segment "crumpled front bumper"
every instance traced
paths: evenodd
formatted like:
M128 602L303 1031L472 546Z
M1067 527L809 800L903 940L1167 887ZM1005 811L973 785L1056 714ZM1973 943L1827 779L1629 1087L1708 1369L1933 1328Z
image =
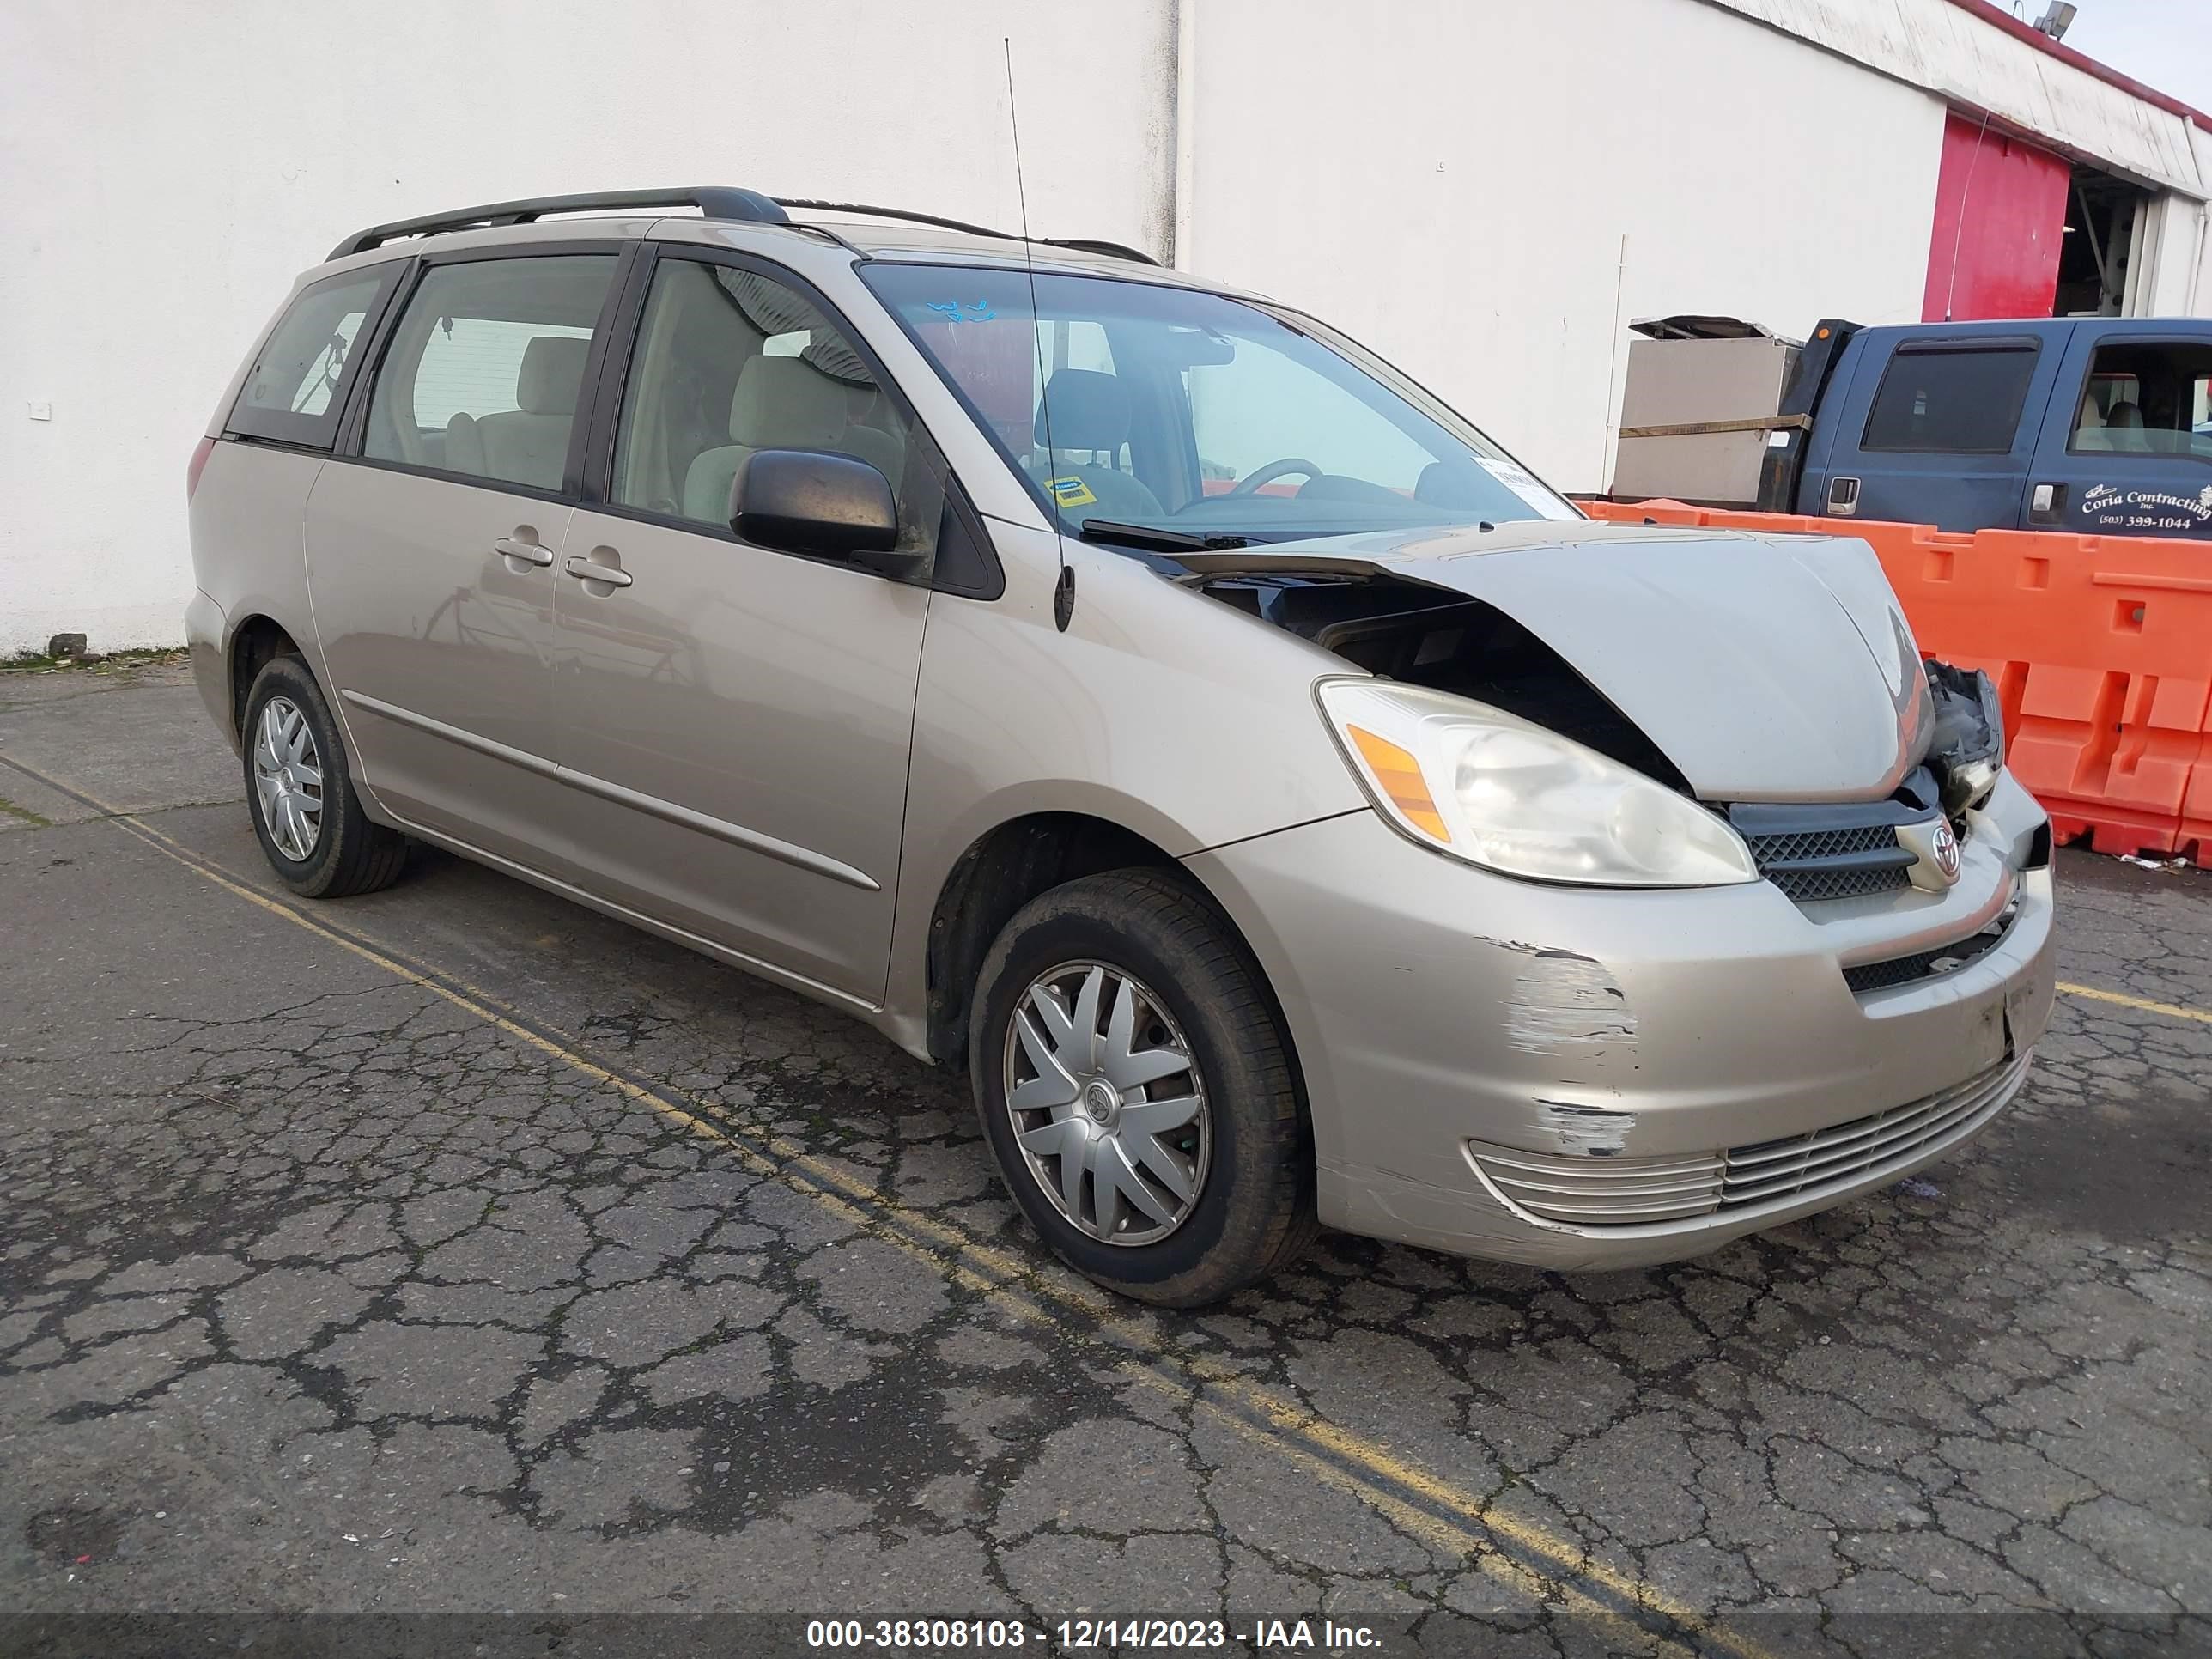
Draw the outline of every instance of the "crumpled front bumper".
M2051 872L2028 862L2047 843L2043 811L2007 773L1972 823L1954 886L1799 906L1767 882L1703 890L1638 891L1544 886L1499 878L1415 846L1363 811L1194 855L1188 866L1229 910L1257 953L1285 1008L1305 1079L1315 1128L1322 1219L1340 1228L1458 1253L1570 1269L1627 1267L1689 1256L1890 1182L1964 1143L2012 1098L2048 1018L2054 989ZM1704 1214L1591 1223L1552 1219L1511 1199L1493 1174L1517 1161L1540 1172L1522 1192L1578 1188L1670 1170L1772 1166L1775 1143L1810 1137L1796 1188L1741 1176ZM1944 946L2002 921L2000 942L1953 971L1861 994L1846 983L1844 969ZM1857 1165L1828 1150L1859 1135L1875 1154Z

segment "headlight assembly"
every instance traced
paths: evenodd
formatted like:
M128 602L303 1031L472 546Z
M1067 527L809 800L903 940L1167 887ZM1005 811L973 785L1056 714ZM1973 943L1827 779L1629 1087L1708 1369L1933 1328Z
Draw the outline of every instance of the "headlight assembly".
M1601 886L1677 887L1737 884L1759 879L1756 866L1742 839L1719 817L1638 772L1532 722L1482 703L1425 689L1364 678L1322 681L1317 698L1347 760L1384 817L1415 842L1489 870L1528 879Z

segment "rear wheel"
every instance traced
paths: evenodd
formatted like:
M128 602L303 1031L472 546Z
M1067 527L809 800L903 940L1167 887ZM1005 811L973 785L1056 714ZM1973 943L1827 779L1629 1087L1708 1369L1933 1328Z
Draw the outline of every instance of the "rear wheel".
M1315 1235L1310 1137L1285 1038L1248 950L1206 901L1169 874L1136 869L1085 878L1045 893L1015 915L987 956L970 1021L971 1070L982 1127L1014 1199L1058 1255L1095 1281L1142 1301L1182 1308L1211 1303L1295 1260Z
M376 890L397 879L404 866L406 843L398 832L368 819L350 780L340 734L325 701L304 662L295 655L274 659L259 672L248 696L241 742L250 813L264 854L285 885L304 896L337 897Z

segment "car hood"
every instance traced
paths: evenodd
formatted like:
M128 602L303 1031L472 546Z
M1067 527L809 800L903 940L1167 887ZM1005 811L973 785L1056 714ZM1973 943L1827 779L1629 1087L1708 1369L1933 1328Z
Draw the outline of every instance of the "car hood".
M1925 752L1933 728L1930 700L1915 641L1878 561L1864 541L1844 536L1780 535L1571 521L1370 533L1235 554L1239 564L1352 562L1462 592L1494 606L1545 641L1650 738L1704 799L1818 800L1876 798L1892 792Z

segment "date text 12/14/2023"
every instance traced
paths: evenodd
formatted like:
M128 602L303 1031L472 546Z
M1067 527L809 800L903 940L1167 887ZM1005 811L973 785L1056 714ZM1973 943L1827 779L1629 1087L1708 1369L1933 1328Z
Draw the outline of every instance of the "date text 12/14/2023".
M823 1651L889 1650L932 1654L1018 1650L1033 1646L1048 1653L1194 1649L1257 1652L1380 1653L1382 1638L1371 1626L1299 1619L1229 1622L1222 1620L1109 1619L1081 1617L1037 1628L1015 1619L810 1620L806 1628L807 1646Z

